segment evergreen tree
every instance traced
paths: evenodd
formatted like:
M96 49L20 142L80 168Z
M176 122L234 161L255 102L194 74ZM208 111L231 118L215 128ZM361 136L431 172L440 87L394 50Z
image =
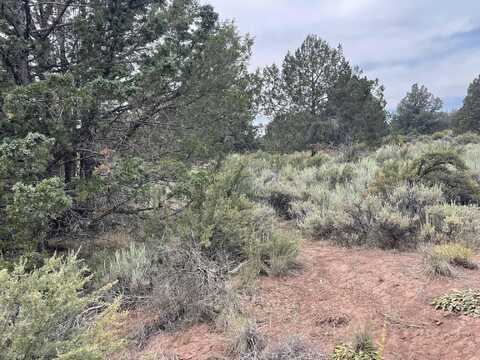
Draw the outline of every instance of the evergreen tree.
M434 132L436 127L436 123L439 119L441 115L440 111L443 105L443 104L440 98L436 97L423 85L414 84L406 96L398 105L393 124L394 129L404 134L428 134Z
M464 100L463 107L459 110L456 118L455 125L456 131L461 133L465 132L470 131L480 132L480 76L470 84L467 95Z
M185 162L220 157L230 151L248 149L255 140L253 97L250 76L247 70L252 40L238 35L233 23L219 23L217 14L210 5L202 6L195 0L59 0L54 2L43 0L3 0L0 5L0 139L4 143L0 148L0 222L2 240L30 233L18 227L20 214L34 213L41 214L42 232L47 233L50 226L62 228L73 221L91 227L111 213L132 213L146 206L134 206L137 199L144 204L149 202L146 196L148 185L172 175L159 172L157 162L166 159ZM30 154L41 153L41 158L18 159L12 156L12 149L24 149ZM36 169L35 176L21 176L9 172L9 166ZM47 201L29 210L28 199L42 198ZM67 206L70 214L61 217ZM66 206L52 206L53 201ZM49 151L43 151L47 143Z
M378 81L372 81L363 76L360 70L352 68L344 57L342 47L332 48L323 40L311 34L294 54L288 53L283 62L281 69L275 65L265 68L262 74L261 109L267 115L273 117L273 121L267 126L265 140L266 146L276 150L288 151L305 149L308 144L317 143L329 143L336 144L354 141L365 141L372 144L377 142L385 134L386 128L385 102L383 96L383 87L379 86Z
M386 112L385 108L386 104L383 93L384 89L377 80L370 80L362 74L361 70L357 68L347 73L346 76L340 79L330 94L329 97L327 116L336 120L339 125L338 131L339 135L338 142L362 142L372 145L377 145L383 136L387 134Z

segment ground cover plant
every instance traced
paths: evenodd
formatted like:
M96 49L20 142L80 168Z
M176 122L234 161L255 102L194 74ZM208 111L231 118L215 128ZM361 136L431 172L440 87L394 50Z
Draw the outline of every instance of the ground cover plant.
M476 290L469 289L467 290L461 290L455 291L440 297L434 300L432 304L437 310L441 310L457 314L475 317L480 317L480 291Z

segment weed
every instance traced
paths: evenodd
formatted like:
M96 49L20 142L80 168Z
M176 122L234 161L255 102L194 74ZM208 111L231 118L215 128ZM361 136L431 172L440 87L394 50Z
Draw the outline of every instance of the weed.
M447 311L453 313L465 315L475 317L480 317L480 290L470 290L462 290L453 292L438 298L433 301L432 304L437 310L442 310Z
M373 343L373 341L369 333L365 330L355 334L353 341L351 345L343 344L336 346L332 355L331 360L381 360L382 356L377 348Z

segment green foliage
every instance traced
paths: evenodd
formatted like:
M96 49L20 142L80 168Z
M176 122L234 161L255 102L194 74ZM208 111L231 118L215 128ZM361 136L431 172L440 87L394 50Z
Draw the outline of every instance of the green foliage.
M325 155L320 153L321 154L315 154L317 155L308 158L304 161L302 166L305 168L313 167L317 167L317 168L324 164L328 161L328 156Z
M10 250L11 240L32 240L33 235L37 235L41 241L49 221L62 214L70 205L70 199L63 191L63 185L55 177L41 182L42 175L47 169L51 156L54 140L37 133L29 133L23 138L6 138L0 146L0 237L3 243L0 247L3 250Z
M380 85L378 80L369 80L359 69L355 69L346 76L341 77L333 90L329 95L328 108L327 113L336 119L340 128L337 135L344 138L336 142L345 142L347 139L355 143L364 143L370 146L379 145L381 138L387 134L386 109L385 111L386 103L383 92L385 88Z
M459 266L471 269L476 267L475 263L473 262L474 252L470 249L460 244L448 244L446 245L442 245L436 246L432 249L432 253L444 258L453 265Z
M0 333L0 351L3 359L9 360L20 359L103 359L117 350L121 344L115 332L115 328L119 319L118 304L109 305L101 301L102 292L86 293L85 288L91 278L85 276L87 270L74 255L65 258L55 257L48 259L45 265L30 272L26 271L24 262L17 264L11 273L0 269ZM99 310L103 310L98 316Z
M430 179L427 181L432 182L436 181L441 184L447 199L453 202L459 203L463 205L474 204L480 204L480 186L477 180L468 173L464 172L451 173L450 171L445 173L438 173L438 178L434 180Z
M402 182L417 183L421 183L430 186L440 185L448 201L464 204L468 204L477 203L480 199L480 186L476 179L470 174L465 163L454 149L442 146L443 147L433 147L412 161L406 160L394 159L385 161L382 167L378 170L374 180L370 185L370 193L386 195Z
M331 357L332 360L382 360L382 356L374 344L369 334L362 332L357 334L356 334L353 345L340 344L336 346L333 353Z
M451 137L453 133L451 129L445 129L447 130L438 131L432 134L432 139L434 140L438 140L447 138Z
M264 88L262 92L265 112L270 115L276 115L290 113L308 113L312 115L318 115L323 111L326 103L324 98L333 88L341 75L349 72L349 67L344 57L342 47L331 48L328 43L316 36L310 34L295 52L286 55L281 70L275 65L265 68L263 74ZM319 75L313 84L308 74L315 74Z
M320 171L319 175L323 180L328 182L332 188L338 185L344 185L351 182L355 175L355 170L351 164L340 164L334 167L329 167L324 171Z
M353 143L351 144L345 144L340 147L340 156L337 157L337 162L342 163L353 163L361 160L365 156L372 150L371 146L367 143Z
M369 193L376 194L386 196L397 186L403 182L407 180L408 173L410 165L408 161L397 159L393 159L389 160L384 160L382 167L377 170L375 176L373 180L369 186Z
M269 203L276 211L278 215L283 217L289 219L291 211L291 203L293 199L291 195L277 191L272 191L269 198Z
M447 205L452 199L453 189L459 194L469 193L463 186L454 187L451 182L444 182L448 174L457 181L464 176L474 181L479 168L477 163L478 149L474 144L468 145L462 157L452 138L439 143L428 139L405 145L386 145L374 152L364 149L362 157L345 162L342 152L330 153L319 166L308 165L309 153L296 153L289 155L274 155L260 154L249 156L247 170L251 178L247 183L250 189L245 192L255 201L268 201L275 198L274 207L287 218L294 220L299 227L318 239L330 240L342 246L373 246L385 248L413 248L425 242L431 243L458 242L477 249L478 243L475 232L480 231L477 219L478 207L474 205L466 206L460 203ZM466 195L459 197L465 199Z
M32 182L42 175L46 169L51 158L51 153L54 140L38 133L28 133L25 138L4 139L0 147L0 175L2 187L9 185L17 181Z
M379 139L386 131L385 102L383 96L383 87L379 86L378 81L372 81L363 76L358 69L353 70L344 57L342 47L332 48L326 41L310 34L295 52L286 54L281 70L275 65L265 68L262 74L262 89L260 99L262 111L274 119L267 126L264 141L266 148L276 151L288 152L306 149L309 144L320 143L331 143L336 144L352 141L365 141L371 144L379 143Z
M458 135L454 138L454 140L457 144L461 145L472 144L480 144L480 134L473 132L469 131Z
M433 206L444 203L445 199L441 188L437 186L432 187L420 184L415 184L411 185L405 184L401 184L393 189L391 193L384 198L387 203L396 208L403 214L409 216L413 219L418 218L422 223L426 221L428 211Z
M427 134L435 131L435 124L440 114L439 112L443 105L441 100L430 93L426 87L414 84L411 90L399 104L394 118L393 127L403 134Z
M477 77L469 86L467 95L464 100L463 107L458 111L455 126L455 130L459 133L464 133L470 131L478 133L480 130L480 77Z
M194 178L200 180L201 188L197 187L197 181L192 182L196 188L195 197L186 201L193 201L192 206L188 207L173 223L169 231L185 239L190 239L204 248L206 253L214 258L220 254L228 254L231 259L237 263L247 260L257 273L270 273L276 275L284 274L290 266L294 266L298 246L297 242L282 235L276 230L277 224L274 218L274 213L270 208L255 204L244 195L250 192L247 185L249 180L245 168L245 160L237 161L233 159L225 164L221 171L205 176L194 173Z
M470 290L463 290L455 291L446 295L440 297L436 299L432 302L432 306L439 310L447 311L452 313L475 317L477 318L480 317L480 291L474 290L468 289Z
M309 144L309 141L307 133L309 129L309 124L314 121L314 117L306 113L287 114L277 115L266 127L266 134L262 139L264 147L269 151L275 151L284 153L287 152L300 151L306 149Z
M190 165L195 162L223 158L228 152L251 150L256 144L256 129L252 124L254 117L254 77L247 71L252 43L250 38L240 36L232 23L218 22L218 15L210 5L201 6L196 0L163 2L155 0L136 2L121 0L108 4L104 1L92 1L82 4L80 12L78 1L59 1L46 5L33 0L23 7L13 0L8 0L0 13L0 33L5 34L0 40L0 63L2 134L3 143L0 149L0 237L10 238L4 223L4 209L11 204L12 187L17 181L32 187L53 177L61 177L73 203L64 222L53 224L63 234L109 228L145 213L152 208L151 187L169 189L179 179L162 164L167 160ZM8 19L15 19L16 32L11 31ZM30 34L36 28L37 35ZM157 201L156 207L164 206Z
M154 260L153 256L149 255L145 245L142 246L132 243L128 248L117 250L114 254L113 258L105 262L104 267L97 276L99 277L102 282L114 284L114 290L121 293L123 299L133 303L136 298L141 298L151 290L152 282L152 278L155 270L154 265Z
M331 223L335 230L331 238L346 246L374 246L386 249L399 248L406 248L415 246L415 236L418 226L418 220L407 215L403 214L396 209L386 204L382 204L381 200L375 197L368 197L359 203L355 202L346 205L344 209L346 215L344 223Z
M18 86L5 97L4 110L17 133L25 135L30 132L38 132L55 140L56 145L61 146L66 150L74 144L75 129L84 112L88 111L93 95L76 86L74 78L70 73L66 75L50 75L45 80L39 81L23 86Z
M14 193L12 202L7 208L7 212L15 237L24 241L35 241L42 242L45 238L49 223L63 214L72 204L71 198L64 192L64 185L59 178L52 178L42 181L36 185L26 185L22 183L17 183L12 189Z
M428 208L426 213L427 219L423 232L426 239L435 242L462 242L467 244L471 247L475 248L479 246L478 240L476 235L480 229L480 224L479 219L480 211L477 207L452 205L443 204Z

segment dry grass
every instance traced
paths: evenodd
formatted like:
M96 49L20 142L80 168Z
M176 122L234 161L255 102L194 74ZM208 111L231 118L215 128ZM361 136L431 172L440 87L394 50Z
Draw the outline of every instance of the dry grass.
M230 340L226 347L226 351L229 356L238 357L243 360L249 360L260 359L260 355L266 347L266 342L264 337L258 330L255 324L249 321L243 320L239 320L238 324L231 329L229 336Z
M424 249L423 253L425 272L429 275L435 277L440 276L453 277L457 274L456 267L462 267L468 269L476 269L477 265L473 260L474 252L470 249L460 244L445 244L443 245L437 245Z

